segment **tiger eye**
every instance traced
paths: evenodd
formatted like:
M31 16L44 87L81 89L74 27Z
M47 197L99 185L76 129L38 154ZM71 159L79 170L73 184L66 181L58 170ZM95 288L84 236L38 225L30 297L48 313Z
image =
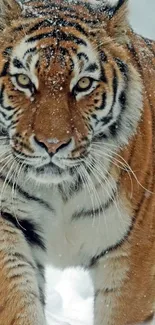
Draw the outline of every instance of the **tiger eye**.
M16 76L16 80L19 86L25 88L30 87L28 86L32 83L31 82L28 76L24 74L20 74Z
M90 87L92 83L90 78L86 77L82 77L84 78L80 79L77 85L79 89L84 90Z

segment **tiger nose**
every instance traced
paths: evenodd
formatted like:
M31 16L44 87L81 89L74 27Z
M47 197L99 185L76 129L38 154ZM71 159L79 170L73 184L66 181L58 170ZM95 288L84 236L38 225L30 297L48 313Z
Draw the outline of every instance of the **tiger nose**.
M35 136L35 140L38 145L43 148L50 154L55 154L58 150L63 148L68 145L71 141L71 139L62 141L59 141L59 140L55 138L51 138L47 139L39 138Z

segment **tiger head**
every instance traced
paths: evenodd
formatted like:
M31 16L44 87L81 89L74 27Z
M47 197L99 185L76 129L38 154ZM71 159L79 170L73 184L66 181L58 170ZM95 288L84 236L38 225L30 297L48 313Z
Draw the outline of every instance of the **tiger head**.
M127 144L131 136L135 133L140 116L141 108L141 82L138 74L133 66L128 54L129 40L129 28L127 16L127 1L120 1L114 6L107 6L101 1L85 1L55 0L27 1L22 5L13 0L1 0L0 19L1 34L0 39L0 116L1 136L0 151L3 152L5 146L10 152L17 164L26 166L27 176L37 182L51 184L71 180L83 165L91 170L98 156L102 157L103 168L107 166L114 152Z

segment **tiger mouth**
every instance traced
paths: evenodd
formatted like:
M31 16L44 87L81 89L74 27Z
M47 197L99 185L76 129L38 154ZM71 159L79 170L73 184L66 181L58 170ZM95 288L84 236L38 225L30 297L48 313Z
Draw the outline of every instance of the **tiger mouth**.
M49 163L43 166L34 168L33 166L32 169L36 172L34 173L42 175L50 173L50 175L52 171L53 174L59 174L59 175L63 174L66 170L65 170L62 168L58 166L52 162Z
M63 182L64 181L71 181L75 174L75 170L74 167L67 167L64 169L56 165L55 163L52 162L40 167L29 166L27 170L28 178L30 179L34 179L32 180L41 184L58 184Z
M58 165L52 162L49 163L43 166L38 167L30 166L30 170L36 175L37 175L41 177L54 175L59 176L61 176L67 173L72 174L73 174L75 170L75 165L69 166L66 165L65 167L60 165Z

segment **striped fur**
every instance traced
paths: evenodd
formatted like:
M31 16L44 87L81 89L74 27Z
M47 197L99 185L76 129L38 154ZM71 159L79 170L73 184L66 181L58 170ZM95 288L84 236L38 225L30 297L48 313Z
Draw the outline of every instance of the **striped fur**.
M152 260L155 252L155 223L154 219L155 207L153 203L155 190L154 173L154 127L155 115L154 111L155 95L154 85L155 73L155 42L143 38L135 34L128 25L127 10L127 1L121 0L113 7L100 1L42 0L26 1L22 4L13 0L2 0L0 6L0 189L1 218L0 223L0 325L45 325L44 308L45 301L44 288L44 268L47 263L51 263L60 268L72 266L81 266L90 271L94 285L95 325L130 325L137 324L153 317L155 309L155 264Z

